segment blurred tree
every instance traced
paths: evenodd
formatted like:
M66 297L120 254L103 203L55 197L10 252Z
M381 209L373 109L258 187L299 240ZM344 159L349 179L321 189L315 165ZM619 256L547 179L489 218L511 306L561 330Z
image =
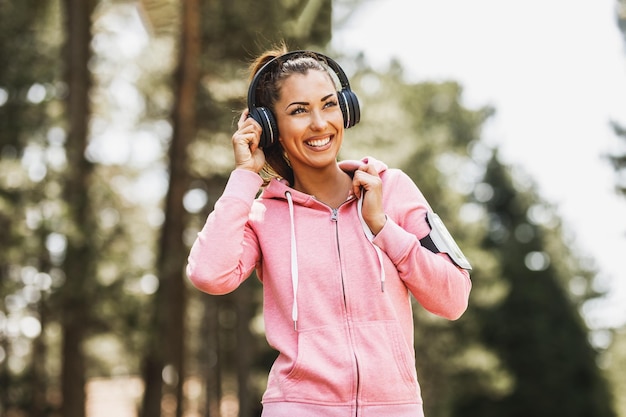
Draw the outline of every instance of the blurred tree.
M626 400L623 393L626 389L626 382L622 370L626 361L626 325L623 325L620 329L616 329L613 335L613 340L608 350L608 354L606 360L606 366L613 385L613 393L617 400L617 408L619 416L626 416ZM612 153L608 158L616 173L616 191L626 197L626 151ZM626 46L626 0L616 0L616 21ZM622 149L626 149L626 127L618 122L614 121L612 123L615 134L623 141Z
M626 195L626 151L625 153L609 155L609 160L618 174L616 187L619 192ZM625 42L626 40L626 0L616 0L616 18L618 27L620 30ZM617 122L612 122L613 128L617 136L621 138L626 142L626 128Z
M617 414L621 417L626 416L626 396L623 395L626 384L626 375L623 370L626 369L626 326L623 326L615 331L613 335L613 340L608 350L607 358L604 362L609 374L613 387L613 394L615 398Z
M188 251L183 242L183 236L186 226L187 218L183 203L183 198L189 186L190 178L187 169L187 148L196 133L196 93L199 81L200 35L201 4L199 0L187 0L182 3L178 66L176 71L174 84L175 98L171 117L173 128L173 133L169 149L169 184L164 206L165 219L161 229L161 233L157 256L157 271L160 283L154 302L152 325L148 335L150 341L144 364L144 394L141 415L147 417L159 416L161 412L162 395L171 395L175 400L177 417L182 416L184 409L183 385L186 377L185 358L186 285L183 279L183 271ZM162 389L163 375L166 375L167 391ZM165 339L169 343L159 343Z
M91 17L96 4L96 0L63 0L65 43L64 50L65 74L63 78L68 88L66 104L67 126L67 140L66 150L68 162L63 193L67 209L67 220L70 225L68 229L66 255L62 265L66 278L59 292L62 331L61 366L62 375L61 388L63 401L62 414L66 417L84 417L86 410L86 399L85 394L86 372L85 354L83 348L89 326L92 300L95 295L91 277L95 276L97 251L90 236L96 228L89 192L92 185L93 165L87 159L85 153L87 148L89 119L91 115L89 94L92 83L92 78L89 68L89 62L91 58Z
M455 416L552 416L557 415L580 416L615 416L610 390L597 363L598 356L588 339L588 330L579 313L581 303L598 295L592 289L593 271L585 270L571 249L572 242L564 242L562 229L555 212L532 192L532 187L523 188L518 178L511 178L509 170L499 162L496 153L487 166L484 182L477 187L475 194L485 205L488 221L488 234L481 245L497 257L504 291L496 304L479 308L478 314L483 340L498 356L507 375L501 379L502 390L496 394L466 392L457 403ZM567 285L575 282L582 289L576 297L567 291Z
M44 415L59 405L48 403L47 390L53 386L46 364L48 349L45 333L53 313L47 304L49 294L59 282L53 281L58 269L52 252L56 235L52 231L59 219L58 204L59 191L58 172L63 165L62 130L52 127L59 122L64 86L58 82L59 72L60 22L56 14L59 2L49 2L43 5L30 1L5 1L0 3L3 11L0 20L0 54L5 58L0 69L0 329L0 416L23 412L32 415Z
M100 355L103 332L119 333L129 346L136 346L140 298L126 291L132 285L117 278L125 273L142 276L128 255L130 244L142 248L129 235L141 238L128 219L133 208L112 189L122 170L95 165L97 153L89 149L87 139L106 118L93 117L92 104L101 109L103 101L93 100L98 91L92 87L93 74L101 70L99 56L92 56L91 23L95 2L81 2L79 7L59 1L46 2L46 7L25 2L2 2L3 9L12 19L0 19L2 53L13 57L12 64L0 68L0 222L3 226L0 274L0 295L4 303L0 312L0 374L3 381L1 407L14 412L18 410L35 415L53 413L63 406L65 415L84 415L86 377L117 372L111 365L124 366L128 357L109 359L110 352Z
M623 154L614 154L609 156L609 159L615 170L618 175L617 180L616 187L617 191L626 196L626 180L623 178L626 177L626 153ZM626 142L626 129L617 122L613 122L613 128L615 133Z
M626 152L610 155L609 159L618 175L616 187L618 191L624 195L626 195ZM617 24L621 32L625 42L626 42L626 0L617 0L616 15ZM613 122L613 129L617 136L624 140L625 145L626 143L626 127L617 122Z

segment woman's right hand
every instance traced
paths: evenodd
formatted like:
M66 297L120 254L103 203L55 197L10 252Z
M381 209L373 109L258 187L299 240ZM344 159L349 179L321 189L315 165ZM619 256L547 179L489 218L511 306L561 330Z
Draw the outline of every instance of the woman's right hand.
M247 108L242 114L238 122L238 130L233 134L232 139L235 161L235 168L246 169L258 173L260 172L265 163L265 156L261 148L258 147L262 129L259 123L247 116L249 113Z

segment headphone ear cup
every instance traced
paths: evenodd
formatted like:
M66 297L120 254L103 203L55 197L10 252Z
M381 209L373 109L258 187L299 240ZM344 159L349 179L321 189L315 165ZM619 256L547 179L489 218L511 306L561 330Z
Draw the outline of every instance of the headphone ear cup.
M351 90L347 90L348 96L350 98L351 104L349 107L352 112L352 119L351 117L352 122L350 126L348 127L351 127L359 123L360 119L360 106L359 101L355 93Z
M338 94L338 99L339 105L341 109L344 121L344 127L347 128L353 127L355 125L360 121L360 108L357 96L349 89L346 88L341 90Z
M274 144L278 139L278 127L274 117L271 111L265 107L253 107L249 109L249 117L251 117L261 125L262 131L260 136L259 145L260 148L268 148Z

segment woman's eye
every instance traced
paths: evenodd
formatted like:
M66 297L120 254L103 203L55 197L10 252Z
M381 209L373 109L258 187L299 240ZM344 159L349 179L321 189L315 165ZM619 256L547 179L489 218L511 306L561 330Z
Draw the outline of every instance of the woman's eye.
M329 100L331 101L326 102L324 106L326 108L337 106L337 101L333 100Z
M300 114L306 112L306 109L304 107L300 106L297 106L299 107L294 108L291 113L293 115Z

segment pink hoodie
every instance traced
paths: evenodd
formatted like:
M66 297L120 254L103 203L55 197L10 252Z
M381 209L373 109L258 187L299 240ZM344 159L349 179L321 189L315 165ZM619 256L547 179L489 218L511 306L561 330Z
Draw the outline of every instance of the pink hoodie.
M211 294L224 294L235 290L255 269L264 287L264 320L268 343L280 353L270 371L266 393L263 397L263 417L423 417L421 394L417 380L413 342L413 316L409 293L428 311L452 320L459 318L466 309L471 286L468 272L457 268L445 254L435 254L420 245L419 239L427 235L430 229L424 218L429 205L412 180L400 170L387 168L382 162L367 157L363 162L375 165L383 181L383 204L388 220L376 237L366 235L356 198L349 199L336 210L274 179L255 200L262 181L258 174L243 170L233 171L224 191L191 249L187 269L188 277L197 288ZM358 161L341 162L342 168L349 172L354 170Z

